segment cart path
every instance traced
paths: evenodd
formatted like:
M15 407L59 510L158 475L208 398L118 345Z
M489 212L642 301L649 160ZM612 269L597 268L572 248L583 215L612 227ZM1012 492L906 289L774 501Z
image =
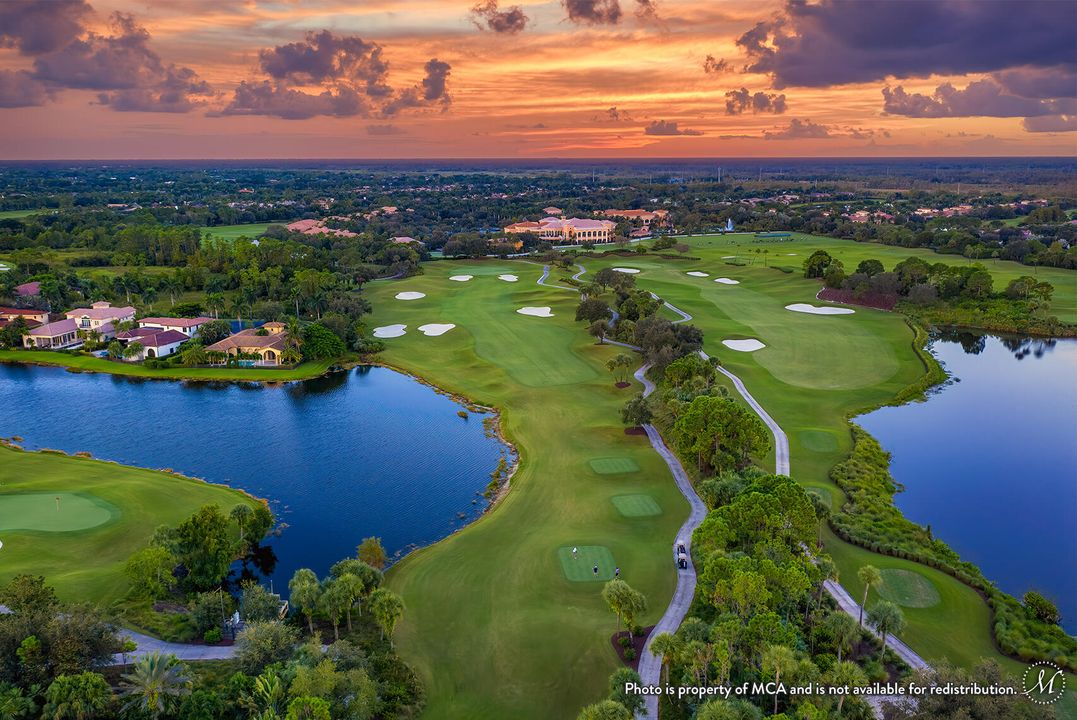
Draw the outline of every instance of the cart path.
M234 657L237 651L235 646L223 646L201 645L169 642L127 629L121 629L118 634L121 640L131 640L137 644L137 650L125 654L119 653L113 654L113 664L118 665L124 664L125 660L129 663L141 657L155 653L166 655L173 655L181 660L188 661L219 660L230 659Z

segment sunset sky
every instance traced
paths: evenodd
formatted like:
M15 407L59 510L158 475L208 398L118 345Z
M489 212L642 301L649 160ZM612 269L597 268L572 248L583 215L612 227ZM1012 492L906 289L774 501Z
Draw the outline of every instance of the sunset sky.
M985 0L880 2L728 0L559 0L552 1L356 0L239 1L0 0L0 159L582 157L1074 155L1077 150L1077 1L1007 2Z

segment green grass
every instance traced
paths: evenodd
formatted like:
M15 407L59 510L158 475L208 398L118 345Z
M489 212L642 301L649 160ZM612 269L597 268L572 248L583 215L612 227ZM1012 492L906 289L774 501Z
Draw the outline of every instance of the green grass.
M577 556L573 556L571 547L566 547L557 548L557 557L564 577L571 582L598 582L605 583L614 577L615 562L612 554L606 546L577 546ZM598 567L598 573L593 569Z
M388 572L388 584L402 595L408 607L397 634L397 648L423 678L428 698L426 717L480 719L574 717L582 706L600 700L618 660L608 640L618 624L601 598L602 582L570 582L562 571L558 548L605 546L615 560L600 562L601 578L609 578L615 561L627 581L647 596L651 609L639 620L644 626L659 619L675 587L675 570L669 556L670 543L689 509L662 462L644 437L624 434L619 409L640 387L618 389L604 363L622 350L595 343L573 319L577 298L574 292L535 285L542 267L524 262L440 262L426 264L424 276L369 284L364 288L375 310L367 325L408 324L408 334L387 340L383 361L421 376L445 389L500 408L503 431L521 452L520 464L507 495L484 517L433 546L412 553ZM664 511L661 515L625 518L611 500L625 494L649 494ZM633 474L602 475L592 471L590 459L630 458L641 470ZM419 324L453 322L458 328L435 338L414 331ZM554 318L518 316L515 309L527 305L552 307ZM395 293L409 290L427 293L421 301L395 301ZM501 272L519 275L519 283L508 283L495 279ZM448 281L455 274L475 275L469 283ZM588 574L593 565L579 559Z
M324 374L332 363L328 361L307 361L292 369L238 368L183 368L151 369L139 364L122 363L92 356L42 350L0 350L0 362L12 362L66 367L74 371L94 372L150 378L183 380L281 382L313 378Z
M881 597L904 607L923 608L932 607L938 604L941 598L933 583L919 571L892 568L881 570L882 582L878 589L878 593Z
M32 531L48 533L83 530L99 526L120 517L120 510L115 506L91 494L64 491L49 493L0 494L0 530Z
M632 518L639 517L648 517L661 514L662 510L652 496L644 494L617 495L610 500L623 516Z
M256 500L236 490L162 472L132 468L106 462L51 453L25 452L0 446L0 517L5 517L12 504L32 503L36 494L42 500L32 508L20 508L20 512L34 513L34 523L40 525L44 517L56 512L54 496L62 495L60 515L87 509L76 498L108 509L112 519L95 526L61 532L41 527L35 530L12 529L10 521L5 521L6 529L0 530L0 584L21 573L44 575L63 600L88 601L106 605L123 598L129 587L122 568L128 557L147 543L156 527L162 524L177 525L204 504L217 504L226 512L239 503L255 504Z
M19 219L34 215L51 211L44 209L31 209L29 210L18 210L0 211L0 220L5 219Z
M245 237L253 239L264 233L271 223L253 223L249 224L230 225L209 227L204 228L205 237L227 241L233 241L241 237ZM287 224L285 222L271 224Z
M631 457L609 457L605 458L596 458L588 461L591 468L598 474L622 474L639 472L640 469L637 463Z

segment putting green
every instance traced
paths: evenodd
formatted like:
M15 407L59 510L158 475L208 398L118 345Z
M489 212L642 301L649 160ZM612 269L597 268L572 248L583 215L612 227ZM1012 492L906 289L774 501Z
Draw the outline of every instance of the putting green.
M878 594L883 598L904 607L925 608L937 605L941 600L940 594L935 586L928 578L917 572L901 569L890 568L879 570L883 581L878 587Z
M638 464L632 458L626 457L608 457L604 458L597 458L589 460L589 464L594 471L599 474L617 474L638 472L640 469Z
M561 566L562 571L566 579L572 582L606 582L613 578L615 566L613 555L606 546L577 546L577 556L573 558L572 547L560 547L557 553ZM597 574L593 571L595 566L599 567Z
M807 449L812 451L821 453L832 452L838 449L838 439L832 432L825 430L802 430L797 435L802 445Z
M65 532L83 530L99 526L118 518L121 514L119 508L93 495L70 492L50 493L23 493L0 495L0 530L15 530L49 532Z
M629 494L611 497L611 502L624 517L648 517L662 514L661 508L652 496L644 494Z

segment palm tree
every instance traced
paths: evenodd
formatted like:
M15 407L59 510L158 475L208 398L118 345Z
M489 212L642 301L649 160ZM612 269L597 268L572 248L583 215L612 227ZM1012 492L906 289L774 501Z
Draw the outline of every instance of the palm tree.
M849 661L836 662L824 677L827 684L833 687L853 687L865 685L867 681L867 677L861 668ZM840 694L838 702L837 712L840 716L846 694Z
M835 641L837 648L837 661L842 662L843 652L846 648L850 648L860 635L860 626L851 616L841 611L830 613L826 621L826 626Z
M392 638L396 625L402 616L405 608L402 599L394 593L384 588L380 588L371 595L370 604L371 610L382 631L382 637L388 636L392 647Z
M125 710L147 714L154 720L157 720L171 711L181 697L190 693L190 680L185 673L186 667L172 655L164 655L154 652L141 657L134 665L131 673L122 675L121 690L126 699Z
M655 636L651 641L650 650L656 655L661 656L664 682L668 684L669 666L681 649L681 643L675 636L667 632L663 632Z
M244 695L241 699L240 704L250 711L253 718L279 718L280 714L284 711L287 698L287 687L282 681L276 669L269 667L262 674L255 678L251 693Z
M314 631L312 621L313 614L318 608L321 596L321 587L316 575L312 570L305 568L299 568L289 582L289 588L291 595L291 599L306 617L309 631L313 636Z
M225 309L225 298L223 294L218 292L207 293L205 300L205 305L208 311L213 312L214 318L219 320L219 312Z
M791 672L796 669L797 659L792 649L782 645L769 645L763 650L761 665L763 669L773 673L775 683L780 685L782 672ZM778 715L778 693L774 692L773 714Z
M336 580L336 587L346 600L345 607L347 626L349 633L352 631L352 609L356 602L361 599L365 590L365 585L362 579L357 575L348 573L343 575Z
M882 652L884 656L889 635L899 633L904 629L906 622L903 614L896 604L880 599L868 612L868 623L882 636Z
M859 580L864 586L864 592L859 615L859 626L863 625L864 610L868 597L869 592L872 587L876 587L881 583L882 579L880 572L877 568L869 564L861 567L858 571L857 575Z
M158 292L156 288L151 285L144 288L142 295L143 304L148 307L153 305L157 298Z
M169 294L172 308L175 306L176 295L183 289L179 281L175 277L167 276L160 279L160 287L165 290Z
M246 524L253 514L253 510L246 504L237 504L230 512L230 517L237 522L240 542L242 543L244 539L245 529Z
M139 342L135 341L129 343L123 348L122 355L125 360L130 360L138 357L144 349L144 346Z

